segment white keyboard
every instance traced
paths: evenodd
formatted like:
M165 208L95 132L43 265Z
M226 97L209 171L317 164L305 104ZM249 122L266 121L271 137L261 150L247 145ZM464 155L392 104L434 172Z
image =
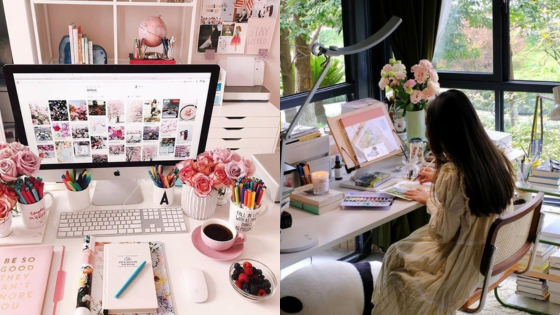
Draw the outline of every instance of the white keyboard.
M188 233L186 219L181 208L155 208L153 209L134 209L63 212L60 215L57 238L65 238L82 237L86 235L103 235L107 236L120 235L150 234L167 233Z

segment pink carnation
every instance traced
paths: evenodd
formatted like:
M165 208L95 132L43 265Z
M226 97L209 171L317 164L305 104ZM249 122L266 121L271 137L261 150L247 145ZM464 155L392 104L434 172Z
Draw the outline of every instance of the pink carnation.
M414 90L410 96L410 99L411 103L416 104L421 101L422 97L423 96L421 91L417 90Z
M381 78L381 79L379 83L379 88L383 90L384 90L389 83L389 80L386 78Z

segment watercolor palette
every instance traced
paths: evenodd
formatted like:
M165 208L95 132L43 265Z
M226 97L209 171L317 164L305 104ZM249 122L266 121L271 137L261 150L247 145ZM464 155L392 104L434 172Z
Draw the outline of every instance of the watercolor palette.
M348 193L345 198L341 204L342 207L388 207L392 205L394 198L392 195L384 193Z

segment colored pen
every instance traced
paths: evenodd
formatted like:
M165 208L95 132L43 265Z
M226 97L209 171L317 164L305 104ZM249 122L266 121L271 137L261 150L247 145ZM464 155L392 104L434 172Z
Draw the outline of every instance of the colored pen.
M132 274L129 278L123 285L120 289L115 295L114 298L116 299L120 298L119 297L129 285L130 285L140 272L142 270L146 263L146 261L143 261Z

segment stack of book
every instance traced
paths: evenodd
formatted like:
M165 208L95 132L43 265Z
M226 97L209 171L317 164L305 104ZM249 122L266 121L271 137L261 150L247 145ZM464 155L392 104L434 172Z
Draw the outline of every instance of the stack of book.
M322 214L340 208L341 201L344 199L344 193L336 190L330 189L328 193L324 195L314 195L313 192L312 184L296 188L290 196L290 205L293 207L299 208L315 214Z
M290 196L294 190L293 188L288 187L284 187L282 193L281 207L281 211L287 210L288 207L289 209L290 203Z
M551 275L560 277L560 251L556 251L555 253L551 255L549 261L550 265L549 270L549 274ZM549 300L551 303L560 304L560 281L554 281L550 280L548 284L549 286L550 299Z
M87 34L83 34L82 31L81 26L75 26L73 23L68 26L70 44L70 48L71 58L72 64L93 64L93 43L87 36Z
M513 151L512 140L512 134L508 133L490 130L486 130L489 137L495 145L507 155L511 153Z
M560 170L553 168L550 161L547 161L542 164L534 169L528 179L532 186L536 188L540 188L558 190L560 183Z
M540 300L544 300L548 299L550 295L547 280L528 276L517 276L517 289L516 293L525 296ZM531 271L539 273L547 274L549 267L549 257L558 249L553 245L540 244L538 244L534 262ZM519 262L520 269L526 268L531 254L530 250Z
M300 125L295 127L292 133L291 138L287 143L287 144L304 141L322 136L321 131L316 127L304 126ZM282 123L282 132L286 131L290 125L289 123Z

